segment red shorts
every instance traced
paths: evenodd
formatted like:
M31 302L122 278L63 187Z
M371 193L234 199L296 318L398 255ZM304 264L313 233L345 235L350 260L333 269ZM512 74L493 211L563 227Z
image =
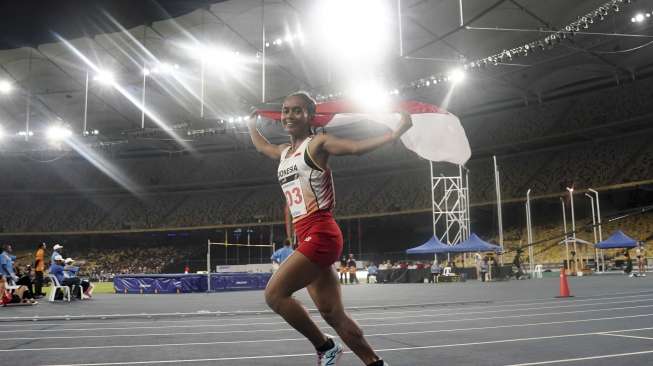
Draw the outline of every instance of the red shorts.
M310 260L322 267L327 267L338 261L341 255L343 247L343 237L340 229L333 217L330 211L319 211L311 215L294 224L297 238L299 245L297 249L300 252Z

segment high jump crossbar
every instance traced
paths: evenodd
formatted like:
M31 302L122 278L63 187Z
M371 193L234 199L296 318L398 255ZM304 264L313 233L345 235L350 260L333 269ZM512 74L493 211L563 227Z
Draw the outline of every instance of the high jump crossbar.
M211 242L210 238L207 242L207 292L211 292L211 246L214 245L225 246L225 261L227 257L226 254L227 254L226 250L231 246L242 247L250 247L271 248L271 250L274 250L274 243L266 244L251 244L229 243Z

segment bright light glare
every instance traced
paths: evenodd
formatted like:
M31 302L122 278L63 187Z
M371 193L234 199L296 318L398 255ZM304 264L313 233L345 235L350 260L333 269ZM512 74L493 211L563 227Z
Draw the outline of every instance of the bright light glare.
M642 13L640 13L635 16L635 20L638 22L640 22L644 21L645 17Z
M316 23L331 52L337 52L339 56L354 60L369 59L374 60L390 46L391 32L392 28L390 10L386 4L377 0L322 0L316 8L316 19L321 21ZM324 20L335 20L334 24Z
M216 67L220 69L225 69L231 71L236 68L248 63L253 63L254 61L243 56L236 52L223 48L209 47L198 45L186 47L194 58L205 61L206 65L212 67ZM179 67L175 65L173 66L175 69Z
M153 68L152 71L153 73L164 74L169 75L167 74L171 74L180 67L176 64L171 64L163 62L157 65L157 67Z
M454 83L458 83L461 82L465 79L466 75L465 75L464 71L460 70L461 69L457 69L452 71L448 74L448 79Z
M350 96L355 103L365 111L370 111L379 112L385 109L389 108L390 98L386 89L376 82L369 82L367 83L358 83L350 89Z
M0 93L7 94L11 92L13 88L12 84L9 81L3 80L1 81L0 82Z
M147 76L151 74L151 70L147 68L145 68L142 70L143 74L143 75Z
M48 140L55 141L61 141L66 139L72 136L72 132L70 129L60 126L51 126L47 131L46 136Z
M5 133L3 128L4 127L0 126L0 140L1 140L5 137Z
M114 74L108 71L100 71L96 76L95 74L94 80L100 82L100 83L109 85L115 83L115 79Z

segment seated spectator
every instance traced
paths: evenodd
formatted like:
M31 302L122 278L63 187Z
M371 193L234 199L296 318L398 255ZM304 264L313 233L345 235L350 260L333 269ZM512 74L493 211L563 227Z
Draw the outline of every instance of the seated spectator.
M27 287L29 289L30 293L35 294L34 289L34 273L31 266L27 265L28 266L22 267L16 266L16 275L18 279L15 283L16 285L23 286Z
M633 272L632 274L633 268L633 262L628 250L626 250L624 254L625 258L626 266L624 270L624 273L628 275L630 276L628 277L633 277L635 276Z
M15 289L11 289L11 290L7 288L7 282L4 276L0 276L0 303L3 307L9 304L35 304L37 303L33 296L30 292L26 286L20 286Z
M391 265L389 260L386 261L380 264L378 269L381 270L388 270L392 268L392 265Z
M371 262L367 269L368 272L367 277L367 283L370 283L370 277L374 276L375 280L377 279L378 269L374 262Z
M64 278L76 278L80 270L78 266L73 265L75 261L70 257L65 259L64 274ZM89 298L92 297L92 294L94 287L89 281L84 279L80 279L80 284L83 290L83 297Z
M70 275L72 273L77 273L79 269L73 266L68 266L64 267L64 260L61 255L57 255L54 259L54 263L52 263L49 269L49 273L55 277L60 285L69 287L73 296L82 299L82 291L74 291L82 287L81 280L77 277L65 277Z

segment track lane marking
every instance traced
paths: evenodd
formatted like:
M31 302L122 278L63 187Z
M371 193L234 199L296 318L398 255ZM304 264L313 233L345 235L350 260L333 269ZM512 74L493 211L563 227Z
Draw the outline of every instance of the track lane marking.
M515 328L534 326L553 325L583 323L596 321L617 320L622 320L625 318L637 318L653 316L653 313L637 315L601 318L559 321L503 325L498 325L479 327L444 329L417 331L378 333L366 334L367 337L406 335L438 333L443 333L476 330ZM258 340L254 341L250 340L203 342L175 343L159 344L129 345L99 346L61 347L27 349L25 348L0 350L0 353L5 352L52 350L92 349L101 348L127 348L150 347L182 346L185 345L206 345L229 344L284 341L305 340L305 338L288 338L284 340ZM647 328L630 329L625 331L649 330L653 327ZM605 331L600 334L608 333L622 332L620 331ZM176 335L193 335L196 333L186 334L181 333ZM148 335L149 336L161 336L156 334ZM320 328L323 330L328 330L328 328Z
M154 364L177 363L217 362L218 361L234 361L296 357L301 357L314 356L314 353L303 353L299 354L268 355L258 356L243 356L214 358L192 359L160 360L138 361L112 362L87 363L69 364L52 364L44 366L101 366L124 365ZM580 333L538 337L527 337L488 341L476 342L471 342L437 345L405 347L377 349L379 353L430 349L451 348L482 345L523 342L542 340L589 336L600 334L602 332L587 332L585 333ZM538 365L548 363L557 363L574 360L603 358L607 356L595 356L587 358L570 359L564 360L547 361L536 363L516 364L508 366L523 366ZM653 350L636 353L629 354L636 354L653 353ZM610 331L613 332L633 331L633 329ZM634 330L648 330L653 328L640 328ZM351 350L344 353L350 354ZM628 354L618 354L622 356Z

